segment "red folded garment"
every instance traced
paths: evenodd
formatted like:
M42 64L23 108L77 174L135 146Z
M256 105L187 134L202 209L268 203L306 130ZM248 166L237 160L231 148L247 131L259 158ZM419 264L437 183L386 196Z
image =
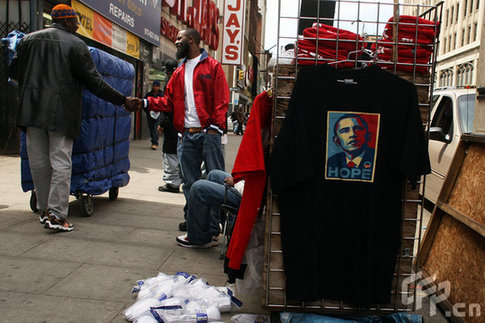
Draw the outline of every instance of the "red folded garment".
M422 66L408 65L404 65L397 63L395 64L391 62L379 61L378 61L374 63L384 69L393 70L395 65L397 70L408 72L412 72L415 71L422 74L429 74L429 66Z
M327 59L323 60L317 60L316 62L318 65L323 64L331 64L331 65L336 67L337 68L351 68L355 66L355 62L353 61L338 61ZM311 56L306 56L303 54L297 56L297 64L302 66L315 65L315 57ZM312 58L310 59L301 59L303 58Z
M306 28L303 32L304 40L311 41L316 44L317 42L317 36L318 38L318 47L337 48L342 49L353 50L360 49L365 45L361 36L349 31L337 28L323 24L313 24L313 27Z
M422 44L428 44L432 43L434 39L436 34L437 28L439 28L439 22L435 23L432 21L424 19L419 17L403 15L399 17L397 25L398 31L397 29L398 36L397 34L398 41L402 41L415 42ZM384 36L388 37L389 39L394 40L393 27L395 26L393 17L391 17L386 25L384 32ZM436 25L436 31L434 30Z
M398 52L397 59L397 63L414 63L414 57L405 56ZM378 55L378 60L392 61L393 57L391 54L382 54ZM430 57L417 57L416 59L416 63L419 64L426 64L430 61L429 60Z
M439 29L439 21L435 23L436 22L432 21L419 17L415 16L401 15L397 18L399 23L408 24L416 24L416 23L420 26L426 28L430 28L434 30L434 27L436 24ZM390 23L394 22L394 17L391 17L388 21L388 23ZM387 27L389 24L385 26Z
M398 45L396 45L396 43L391 40L387 38L383 38L371 44L371 49L375 51L377 47L378 48L382 47L389 48L393 48L397 46L398 50L410 50L414 51L416 49L420 51L423 51L428 53L431 54L433 53L433 46L414 43L398 43Z
M339 60L346 59L350 51L346 49L343 49L339 47L338 52L336 48L337 47L321 46L319 42L318 46L318 55L327 58L335 59ZM311 41L307 40L298 40L297 43L299 53L301 50L305 51L315 53L317 52L316 44ZM355 47L352 49L355 50Z
M433 31L433 35L426 35L421 31L419 29L417 34L414 32L410 33L406 33L399 31L397 35L397 38L398 42L405 42L423 44L432 44L434 40L434 33ZM385 30L383 34L384 34L384 36L390 39L394 40L393 31L391 30Z
M397 51L400 56L410 57L414 57L415 56L419 58L428 58L431 56L432 52L422 48L403 48L398 46ZM372 49L378 56L381 55L387 55L392 56L393 50L394 50L392 46L377 46L377 48L373 45Z
M322 64L327 63L331 64L335 63L336 68L348 68L352 67L356 64L353 60L360 55L361 51L355 52L350 51L339 48L338 53L335 48L329 47L318 47L318 56L316 53L316 44L309 40L298 40L297 43L298 49L297 60L297 64L302 65L314 65L317 58L317 64Z
M321 24L317 25L315 22L312 27L306 28L303 32L304 37L311 37L316 38L318 33L318 38L326 38L341 39L358 40L356 39L362 40L362 37L352 32L343 29L339 29L329 25Z

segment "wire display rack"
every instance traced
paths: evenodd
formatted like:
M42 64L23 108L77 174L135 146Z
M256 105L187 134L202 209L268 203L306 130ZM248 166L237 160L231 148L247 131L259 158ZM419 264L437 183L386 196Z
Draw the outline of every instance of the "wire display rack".
M276 63L273 69L273 112L270 150L283 123L298 69L301 63L307 65L325 63L334 64L337 69L342 61L339 55L339 44L354 43L356 51L351 50L345 61L352 68L360 68L365 65L376 64L414 84L417 88L419 105L424 129L428 129L439 35L439 23L441 19L443 2L433 5L425 5L355 1L351 0L331 1L307 1L314 6L308 10L305 0L298 0L293 9L296 13L291 13L287 1L279 0L278 7L277 49L289 43L296 44L303 39L309 39L315 42L315 56L301 55L297 45L294 54L276 53ZM424 179L423 177L420 190L411 188L409 183L403 183L401 247L394 274L390 304L376 304L363 306L337 300L323 299L312 302L293 301L286 298L280 223L280 215L276 201L277 197L268 186L266 212L265 260L263 277L264 297L263 303L270 311L310 312L334 314L369 314L380 315L398 312L411 312L416 310L414 301L417 291L414 285L406 283L413 274L418 272L419 264L419 247L422 235L424 201L419 193L424 194ZM336 46L335 57L323 57L318 54L319 42L330 40L318 36L310 38L301 35L302 26L310 26L314 23L332 25L337 28ZM433 40L424 46L430 54L429 61L424 62L415 55L403 61L399 59L397 48L410 48L413 53L417 53L419 47L424 47L418 40L418 28L421 22L417 17L431 21L434 34ZM378 54L378 49L386 26L392 28L392 40L387 42L392 54L391 60L382 61ZM416 27L416 37L412 42L399 36L399 29L401 25ZM357 35L355 40L339 39L340 29L352 30ZM400 17L406 15L416 16L416 22L400 22ZM306 235L302 231L302 239ZM366 52L367 56L359 55Z

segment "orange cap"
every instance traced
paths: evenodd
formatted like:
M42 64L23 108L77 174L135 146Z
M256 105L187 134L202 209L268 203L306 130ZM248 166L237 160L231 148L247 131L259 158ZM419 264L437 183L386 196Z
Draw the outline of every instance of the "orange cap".
M63 4L58 4L52 9L51 14L52 19L56 19L73 18L77 17L77 13L76 12L73 8L67 5Z

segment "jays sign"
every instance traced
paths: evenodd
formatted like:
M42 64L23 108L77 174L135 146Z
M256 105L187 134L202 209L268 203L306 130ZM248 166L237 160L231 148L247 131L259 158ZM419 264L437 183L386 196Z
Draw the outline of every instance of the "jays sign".
M222 58L222 64L239 65L242 63L243 37L245 17L245 0L225 0L224 9L223 39Z
M161 0L107 0L103 1L91 0L79 0L83 3L116 24L151 43L157 46L160 46L160 29L161 7Z

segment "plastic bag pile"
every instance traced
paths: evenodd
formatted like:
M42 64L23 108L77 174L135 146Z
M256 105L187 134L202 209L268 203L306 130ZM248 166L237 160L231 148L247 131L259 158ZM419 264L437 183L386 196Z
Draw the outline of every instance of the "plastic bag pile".
M196 322L200 323L207 322L220 322L222 313L231 311L233 305L241 307L242 303L235 297L230 289L226 287L218 287L210 286L205 280L183 272L179 272L174 275L168 275L160 272L158 276L138 281L132 292L137 294L137 301L127 309L124 314L127 320L137 323L153 323L160 322L169 323L178 322L183 323Z

